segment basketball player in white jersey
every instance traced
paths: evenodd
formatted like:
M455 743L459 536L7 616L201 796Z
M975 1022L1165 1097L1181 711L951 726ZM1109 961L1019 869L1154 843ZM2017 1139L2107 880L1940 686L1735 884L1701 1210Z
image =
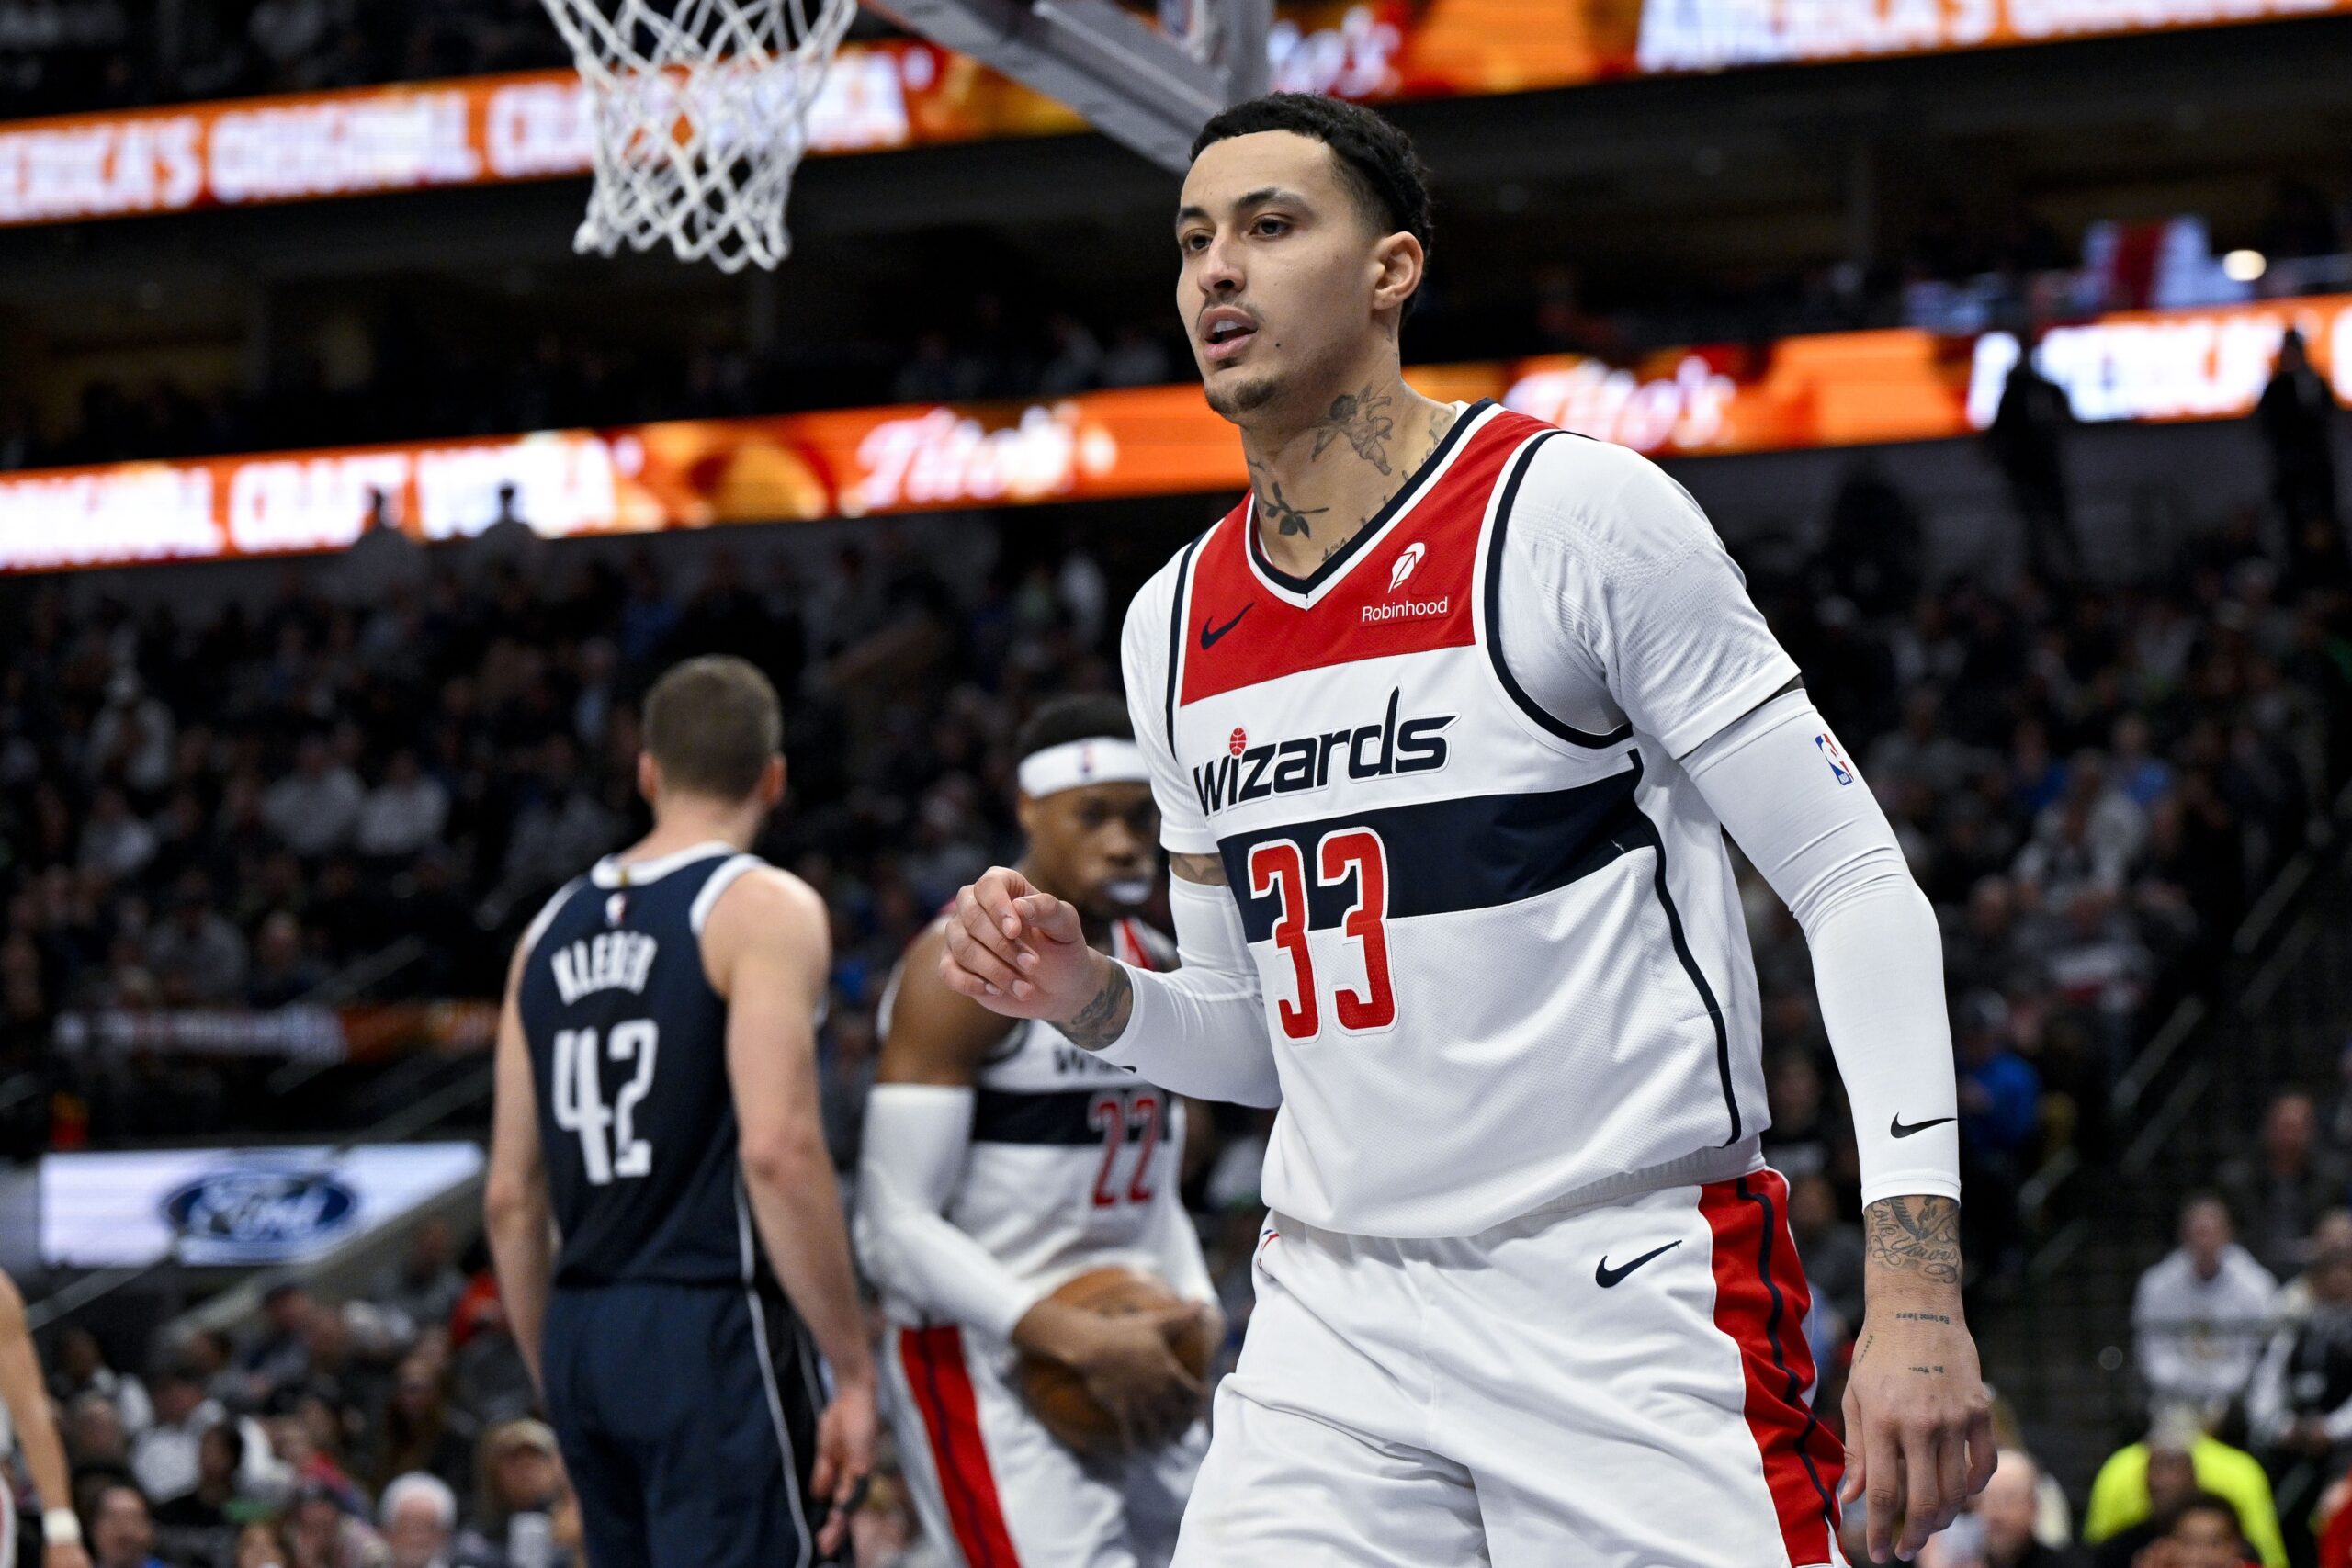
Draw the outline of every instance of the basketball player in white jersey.
M19 1444L32 1484L42 1505L43 1568L89 1568L80 1521L75 1510L64 1450L51 1415L51 1404L21 1294L11 1278L0 1271L0 1454ZM16 1568L17 1548L14 1487L0 1485L0 1568Z
M882 1289L890 1323L880 1363L899 1450L925 1528L968 1568L1155 1568L1168 1562L1204 1446L1204 1390L1171 1352L1169 1339L1214 1309L1214 1290L1177 1190L1184 1124L1175 1098L1071 1043L1048 1023L1004 1019L948 987L939 976L946 917L911 942L884 1003L878 1081L868 1100L854 1232L865 1271ZM1069 902L1085 942L1148 973L1174 962L1168 942L1130 913L1148 896L1156 869L1159 813L1125 706L1115 697L1069 697L1042 707L1019 737L1019 816L1029 846L1021 864L1025 883ZM1073 1368L1124 1429L1125 1454L1086 1459L1054 1438L1006 1381L1016 1349ZM1104 1266L1128 1266L1159 1277L1191 1305L1159 1314L1112 1317L1046 1299L1063 1281Z
M1806 931L1825 1020L1860 1130L1869 1299L1847 1397L1843 1502L1867 1494L1870 1549L1910 1557L1992 1472L1988 1402L1961 1308L1955 1089L1936 923L1887 827L1690 497L1647 461L1490 404L1435 404L1400 378L1398 328L1425 267L1429 203L1409 142L1377 116L1343 103L1279 94L1217 115L1200 135L1177 215L1178 299L1213 406L1240 428L1252 493L1138 593L1125 626L1127 694L1160 804L1182 967L1148 974L1090 951L1068 906L1000 868L960 895L944 976L996 1011L1052 1021L1071 1039L1183 1093L1281 1105L1263 1176L1272 1212L1255 1265L1258 1303L1238 1371L1218 1389L1214 1438L1177 1553L1182 1568L1491 1562L1514 1568L1747 1568L1836 1563L1840 1453L1810 1408L1804 1285L1785 1220L1785 1182L1763 1165L1759 999L1724 836L1726 828Z

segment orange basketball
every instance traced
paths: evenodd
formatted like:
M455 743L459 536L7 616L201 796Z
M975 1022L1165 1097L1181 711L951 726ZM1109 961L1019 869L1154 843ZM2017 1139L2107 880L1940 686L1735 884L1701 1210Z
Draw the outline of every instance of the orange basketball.
M1080 1374L1067 1367L1023 1354L1014 1369L1013 1384L1050 1433L1064 1444L1081 1452L1110 1453L1120 1448L1115 1422L1092 1398ZM1183 1305L1183 1301L1155 1277L1123 1267L1105 1267L1079 1275L1051 1292L1051 1301L1111 1315L1126 1315ZM1216 1347L1205 1317L1170 1343L1178 1360L1197 1378L1205 1378Z

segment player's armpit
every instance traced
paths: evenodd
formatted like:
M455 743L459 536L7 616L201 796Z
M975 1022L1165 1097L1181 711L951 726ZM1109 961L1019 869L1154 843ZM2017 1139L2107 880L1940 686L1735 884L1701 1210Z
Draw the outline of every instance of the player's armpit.
M939 961L945 945L944 923L935 921L908 946L895 980L877 1062L877 1081L956 1086L971 1085L979 1066L1018 1024L950 988L939 975Z
M1209 886L1227 886L1228 880L1222 857L1216 854L1170 853L1171 874L1187 882Z

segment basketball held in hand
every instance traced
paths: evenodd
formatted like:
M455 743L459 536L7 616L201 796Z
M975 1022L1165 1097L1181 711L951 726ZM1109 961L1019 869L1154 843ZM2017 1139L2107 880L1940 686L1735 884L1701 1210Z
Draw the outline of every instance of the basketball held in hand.
M1024 1353L1012 1374L1015 1388L1055 1438L1081 1453L1110 1455L1123 1450L1116 1422L1093 1398L1078 1371ZM1116 1317L1182 1308L1185 1303L1157 1278L1125 1267L1107 1267L1078 1275L1052 1292L1049 1299L1060 1304ZM1170 1348L1189 1372L1204 1382L1216 1348L1210 1315L1204 1312L1170 1340Z

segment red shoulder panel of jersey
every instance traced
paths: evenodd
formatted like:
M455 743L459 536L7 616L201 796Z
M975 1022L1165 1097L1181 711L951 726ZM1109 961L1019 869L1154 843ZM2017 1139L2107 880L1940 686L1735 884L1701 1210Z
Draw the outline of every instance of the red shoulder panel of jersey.
M1308 606L1272 588L1250 557L1253 526L1246 501L1219 523L1199 548L1182 615L1181 705L1310 669L1475 643L1473 597L1476 554L1488 503L1511 453L1528 437L1552 427L1528 416L1498 408L1463 445L1433 484L1407 512L1385 525Z

